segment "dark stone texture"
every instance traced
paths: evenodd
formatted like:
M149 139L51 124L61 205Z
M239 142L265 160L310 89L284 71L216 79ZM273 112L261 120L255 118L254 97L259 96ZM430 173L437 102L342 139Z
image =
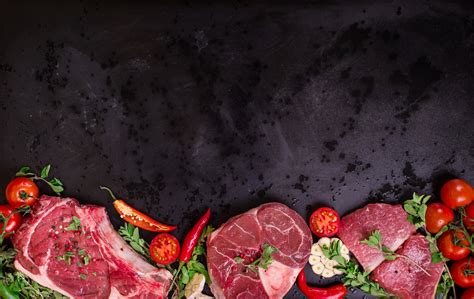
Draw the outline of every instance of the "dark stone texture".
M239 2L213 5L205 3L191 5L186 2L157 4L150 2L132 5L91 2L72 4L7 1L0 10L0 137L0 188L4 187L19 166L53 164L52 173L64 181L67 195L79 198L81 202L106 205L115 226L121 224L107 194L97 189L100 184L109 186L133 205L159 219L180 226L177 235L181 237L208 205L213 208L212 223L217 226L231 216L270 200L282 201L306 217L318 205L329 205L344 214L371 201L398 202L414 192L436 193L447 178L458 176L474 183L474 29L473 6L468 2L408 1L357 1L280 2L273 4ZM294 288L287 298L298 298L302 295ZM361 297L357 291L349 297Z

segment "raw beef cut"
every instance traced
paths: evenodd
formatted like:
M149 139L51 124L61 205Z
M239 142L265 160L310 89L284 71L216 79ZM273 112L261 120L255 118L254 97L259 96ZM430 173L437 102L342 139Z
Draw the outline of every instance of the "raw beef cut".
M416 227L407 220L407 214L403 209L401 205L393 205L381 203L369 204L364 207L353 212L341 219L341 226L338 234L340 238L357 259L366 272L370 272L376 268L384 259L383 255L379 250L359 242L368 238L370 234L377 230L381 233L383 245L394 251L398 249L416 230Z
M378 282L386 291L402 299L429 299L434 298L438 282L443 271L443 263L431 264L431 254L428 242L422 235L413 235L407 240L397 252L399 254L408 257L410 260L400 257L393 261L385 261L371 273L371 277L374 281ZM418 267L413 264L414 261L431 275L428 275Z
M72 298L165 298L169 287L172 276L169 271L154 267L148 263L130 247L123 240L113 228L104 208L91 205L79 205L76 199L42 196L13 238L14 247L18 251L15 262L15 268L39 283Z
M230 219L217 230L211 234L207 242L207 249L208 267L212 282L211 289L216 298L242 299L249 298L253 299L276 298L282 298L288 291L294 283L296 277L307 261L311 250L312 240L311 232L302 217L293 210L280 203L267 203ZM258 268L256 273L250 270L244 265L259 257L264 243L279 249L277 253L272 253L273 261L267 269ZM237 263L235 259L238 255L244 258L244 263Z

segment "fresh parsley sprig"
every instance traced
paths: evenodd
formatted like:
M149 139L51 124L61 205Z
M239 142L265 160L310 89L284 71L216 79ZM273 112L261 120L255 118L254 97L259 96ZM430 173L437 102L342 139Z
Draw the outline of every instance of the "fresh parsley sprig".
M344 259L334 267L344 273L342 280L344 285L360 289L366 293L378 297L390 297L390 294L385 291L379 284L370 279L368 272L362 270L355 262L351 260L347 261Z
M241 263L254 273L258 273L258 268L268 269L268 267L273 261L272 254L278 252L278 249L272 246L265 242L262 246L262 251L263 249L261 256L256 259L252 262L248 264L243 264L244 260L242 257L238 256L233 259L239 264Z
M54 192L59 195L64 191L64 188L63 184L58 178L54 177L51 179L48 178L51 167L50 163L44 167L42 169L39 176L35 173L31 171L30 167L26 166L21 167L19 171L16 174L17 177L27 177L33 180L39 180L44 182L50 186L53 191Z
M382 244L382 237L380 231L376 230L366 239L365 239L359 242L362 244L366 244L370 247L375 248L382 252L385 260L395 260L395 259L400 256Z
M149 244L145 240L140 237L140 233L139 228L129 223L125 222L124 225L119 228L118 232L121 237L137 252L146 258L146 259L154 264L151 259L149 251Z
M403 205L405 211L409 214L408 219L409 222L416 226L416 228L420 228L425 227L425 216L427 208L427 202L430 200L431 196L427 195L420 195L413 193L412 199L405 201Z

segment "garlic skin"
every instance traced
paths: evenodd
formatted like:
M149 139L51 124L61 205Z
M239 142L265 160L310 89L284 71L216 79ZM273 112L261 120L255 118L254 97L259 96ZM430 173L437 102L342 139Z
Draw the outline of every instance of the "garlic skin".
M186 285L184 290L185 292L184 294L187 299L208 299L213 298L213 297L203 294L202 293L202 289L203 291L206 280L205 282L205 277L204 275L200 273L196 273L190 281Z

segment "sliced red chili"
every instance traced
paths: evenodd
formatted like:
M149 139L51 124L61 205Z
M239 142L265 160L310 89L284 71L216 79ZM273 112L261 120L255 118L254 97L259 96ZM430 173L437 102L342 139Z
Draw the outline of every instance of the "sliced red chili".
M109 188L100 186L100 188L109 192L109 193L114 200L113 204L117 212L119 213L121 218L137 227L150 231L155 232L170 232L177 227L164 224L135 209L129 205L124 201L116 198L115 196Z
M312 231L316 236L321 237L329 237L334 236L338 232L340 225L340 218L338 214L335 210L326 207L322 207L313 212L310 218L310 227Z

